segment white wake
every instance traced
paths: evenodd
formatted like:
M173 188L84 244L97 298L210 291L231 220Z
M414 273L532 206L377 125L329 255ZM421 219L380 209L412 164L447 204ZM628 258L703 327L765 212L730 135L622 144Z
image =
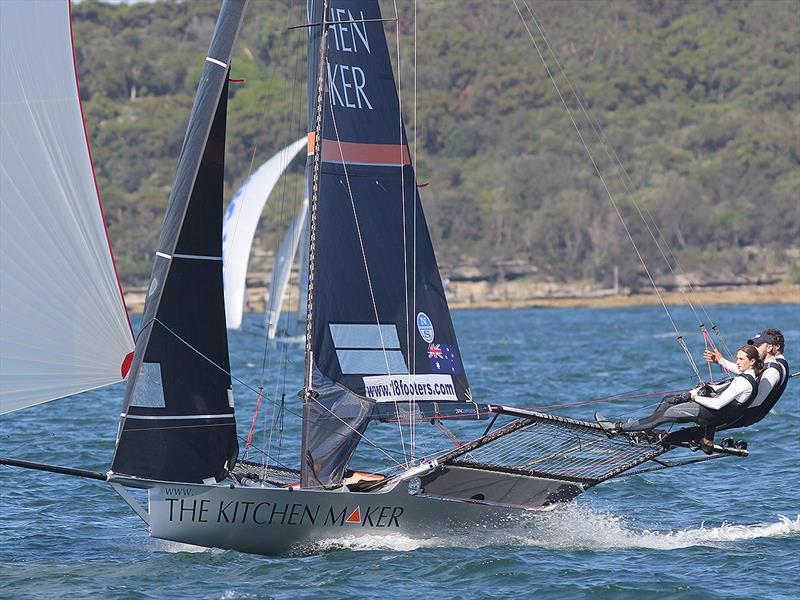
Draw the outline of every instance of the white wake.
M508 529L482 529L456 534L435 535L425 538L418 538L396 533L384 535L348 536L315 544L312 551L323 552L340 549L356 551L385 551L406 552L424 548L450 547L477 548L491 546L532 547L563 550L603 550L636 549L670 550L698 546L717 546L740 541L800 535L800 514L793 519L782 515L774 522L745 525L724 523L718 526L706 526L702 523L696 527L673 530L636 529L623 517L572 506L565 509L510 522Z

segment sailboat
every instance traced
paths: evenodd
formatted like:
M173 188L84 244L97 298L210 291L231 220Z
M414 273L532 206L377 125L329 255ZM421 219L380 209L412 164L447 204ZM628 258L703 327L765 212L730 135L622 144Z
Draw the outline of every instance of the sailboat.
M642 435L610 435L598 424L528 410L478 402L471 391L433 251L406 138L378 0L310 0L308 7L308 108L309 266L300 463L296 469L241 458L236 432L235 406L227 341L222 268L222 203L227 94L231 52L246 7L243 0L224 0L205 61L155 257L141 326L130 367L114 454L109 472L101 473L2 458L0 463L92 478L109 483L147 524L154 538L269 555L338 538L399 532L426 537L447 527L504 526L510 517L548 510L607 480L724 456L747 456L746 447L714 447L714 456L667 461L663 454L688 447L687 441ZM369 428L388 423L424 436L423 424L441 425L454 419L488 421L482 435L436 452L409 456L384 470L359 471L351 463ZM144 505L131 489L147 491Z
M241 327L243 309L246 303L245 282L250 253L258 222L270 195L281 176L292 161L307 145L307 138L301 138L280 150L258 168L235 193L225 212L222 236L223 242L224 292L227 328L236 329ZM297 252L307 212L307 194L287 232L277 254L271 282L268 315L275 314L275 319L267 318L269 338L274 338L281 305L293 258ZM275 322L270 328L270 321Z

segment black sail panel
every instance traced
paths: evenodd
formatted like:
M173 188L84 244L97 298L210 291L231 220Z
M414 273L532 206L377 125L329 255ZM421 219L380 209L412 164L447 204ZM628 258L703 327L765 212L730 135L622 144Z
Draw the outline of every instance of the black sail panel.
M305 403L303 485L331 485L338 483L377 402L468 402L472 400L419 195L412 166L378 0L330 0L326 16L328 21L321 133L321 143L317 144L316 94L309 94L309 147L321 146L318 192L312 216L313 272L311 283L312 400ZM317 90L322 26L309 27L309 90ZM322 0L309 2L309 23L322 22ZM309 156L309 187L314 188L314 155Z
M163 226L126 393L123 413L111 470L116 473L150 479L186 482L218 481L224 477L238 453L225 320L222 272L222 210L228 65L233 44L241 21L245 4L243 0L227 0L222 7L195 100Z

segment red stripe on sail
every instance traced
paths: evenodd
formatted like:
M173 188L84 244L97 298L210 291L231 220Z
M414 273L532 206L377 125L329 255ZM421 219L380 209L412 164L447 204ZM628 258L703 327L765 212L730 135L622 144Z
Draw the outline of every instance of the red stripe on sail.
M113 268L117 279L118 287L124 310L127 318L132 340L135 340L128 310L111 243L106 220L101 199L94 166L82 102L75 49L72 18L72 3L68 1L70 43L71 41L74 73L79 105L85 140L100 212L106 236L109 251Z
M341 142L334 140L322 139L322 160L328 162L352 164L383 165L401 166L410 164L410 155L407 145L395 144L374 144L350 142ZM311 131L308 135L308 142L307 151L309 155L313 154L315 145L315 133Z

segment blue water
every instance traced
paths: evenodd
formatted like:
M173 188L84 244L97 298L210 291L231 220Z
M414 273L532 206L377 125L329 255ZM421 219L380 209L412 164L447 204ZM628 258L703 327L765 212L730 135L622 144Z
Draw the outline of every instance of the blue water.
M533 523L521 521L516 534L477 531L469 537L436 537L420 540L395 535L331 544L300 556L270 558L150 539L143 523L105 483L10 468L0 469L0 596L12 598L71 597L335 598L439 595L450 598L524 597L529 598L641 598L643 594L667 598L795 598L799 596L800 550L800 380L793 380L777 409L762 422L738 435L750 441L751 457L729 459L618 480L594 487L571 504ZM616 309L546 309L455 311L454 318L464 360L477 401L528 407L574 404L613 395L633 396L689 386L694 375L661 308L639 307ZM122 391L120 387L85 394L3 417L0 423L0 454L105 472L112 454ZM800 366L800 306L719 306L709 307L731 350L765 326L779 326L788 338L787 357L795 370ZM285 378L287 408L295 411L302 377L302 343L292 342L269 346L269 374L263 381L271 399L278 399ZM233 374L254 388L260 384L265 347L259 336L259 316L248 316L244 331L230 334ZM549 409L560 414L588 418L598 408L610 416L623 417L648 411L657 398L651 396ZM704 348L691 310L678 307L671 312L696 357ZM236 385L240 435L247 436L256 396L240 383ZM299 423L288 413L280 460L297 465ZM384 425L368 430L369 437L401 453L396 426ZM279 437L256 433L253 443L277 455ZM270 421L275 413L262 408L257 422ZM419 437L440 435L420 427ZM365 465L377 459L365 454Z

